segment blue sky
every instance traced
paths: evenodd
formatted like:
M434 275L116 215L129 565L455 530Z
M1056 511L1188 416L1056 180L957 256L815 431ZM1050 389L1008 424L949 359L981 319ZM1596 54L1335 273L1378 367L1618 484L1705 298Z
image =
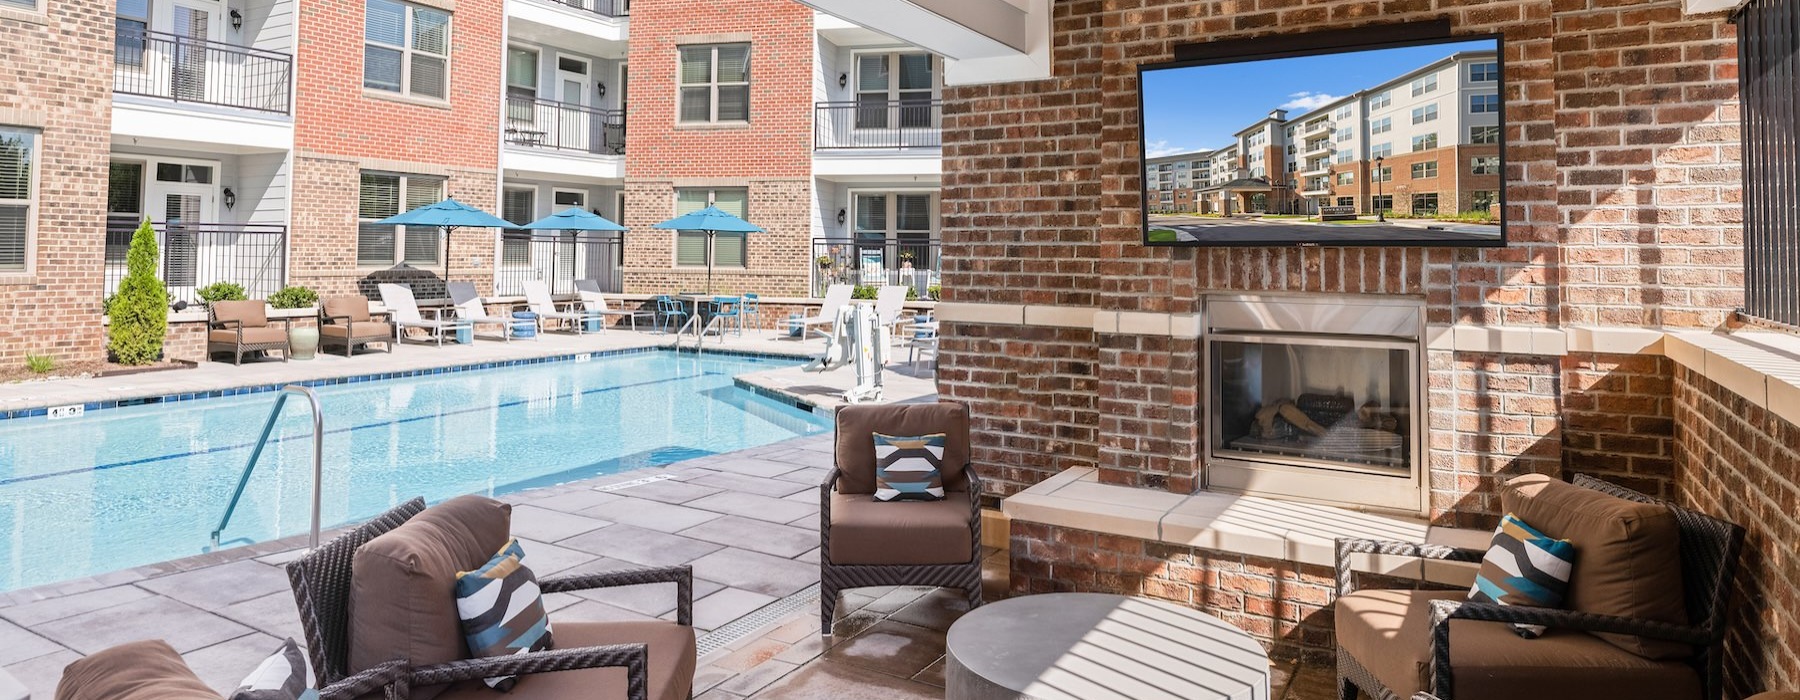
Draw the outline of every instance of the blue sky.
M1272 108L1286 108L1291 120L1337 98L1383 83L1428 63L1460 51L1494 49L1491 39L1424 46L1148 71L1143 76L1145 147L1150 157L1195 150L1220 148L1231 144L1234 134L1267 115Z

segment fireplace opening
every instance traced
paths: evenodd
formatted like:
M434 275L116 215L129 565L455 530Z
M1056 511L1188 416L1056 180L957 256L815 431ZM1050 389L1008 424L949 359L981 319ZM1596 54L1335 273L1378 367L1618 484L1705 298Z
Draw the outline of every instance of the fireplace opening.
M1422 305L1416 300L1380 297L1270 296L1209 296L1204 307L1205 403L1200 408L1207 417L1205 488L1308 499L1331 503L1416 512L1423 510L1421 351Z

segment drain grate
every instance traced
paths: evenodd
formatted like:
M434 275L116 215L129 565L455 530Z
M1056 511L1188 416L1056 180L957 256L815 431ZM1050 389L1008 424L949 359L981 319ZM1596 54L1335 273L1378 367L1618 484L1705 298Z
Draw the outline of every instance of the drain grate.
M770 603L716 629L697 640L697 656L703 658L709 654L747 637L795 612L810 606L816 606L820 596L820 585L815 583L805 589Z

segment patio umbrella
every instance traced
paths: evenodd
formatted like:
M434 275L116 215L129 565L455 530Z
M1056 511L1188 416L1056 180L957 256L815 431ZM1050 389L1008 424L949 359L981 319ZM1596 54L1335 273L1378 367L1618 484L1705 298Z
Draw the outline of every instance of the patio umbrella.
M450 198L433 204L423 206L373 223L380 225L428 225L442 228L444 235L444 249L445 281L450 277L450 260L449 247L451 230L458 227L512 228L512 223Z
M573 207L548 216L516 228L523 229L585 231L627 231L628 228L579 207Z
M652 227L662 229L695 230L704 232L707 237L706 246L707 276L707 293L712 294L713 242L718 232L741 233L764 232L765 230L743 219L712 206L656 224Z

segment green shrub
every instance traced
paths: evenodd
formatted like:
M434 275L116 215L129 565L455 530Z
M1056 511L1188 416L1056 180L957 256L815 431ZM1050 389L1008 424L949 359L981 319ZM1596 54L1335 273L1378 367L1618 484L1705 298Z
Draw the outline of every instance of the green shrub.
M859 284L854 287L851 299L857 300L872 300L877 298L878 294L878 289L876 286Z
M932 284L927 287L927 296L934 301L939 300L941 296L941 287L937 284Z
M317 293L304 286L287 286L269 297L269 304L277 309L295 309L308 308L314 305L319 299Z
M911 301L916 301L919 297L916 288L909 286L908 285L906 295L906 300Z
M28 370L35 374L46 374L52 371L55 367L55 362L53 357L47 355L31 354L27 354L26 359L26 365Z
M156 276L158 248L154 231L146 218L131 238L127 259L127 271L108 310L110 319L108 348L120 364L141 365L153 363L160 354L167 329L168 299L166 287Z
M197 291L197 295L204 303L209 304L222 301L239 301L247 299L246 292L243 286L235 283L219 281L201 288Z

